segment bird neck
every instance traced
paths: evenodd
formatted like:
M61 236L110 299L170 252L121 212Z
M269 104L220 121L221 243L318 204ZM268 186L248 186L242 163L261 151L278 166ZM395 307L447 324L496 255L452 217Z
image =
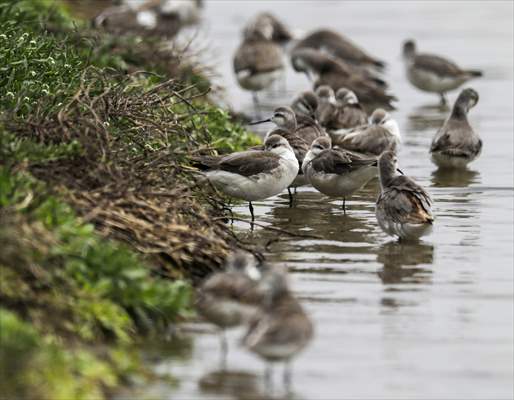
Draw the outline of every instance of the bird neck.
M467 119L467 113L466 106L463 102L457 101L454 105L452 110L451 117L454 119L464 120Z
M388 187L395 176L395 170L394 166L390 165L389 163L379 162L379 173L380 183L382 190Z

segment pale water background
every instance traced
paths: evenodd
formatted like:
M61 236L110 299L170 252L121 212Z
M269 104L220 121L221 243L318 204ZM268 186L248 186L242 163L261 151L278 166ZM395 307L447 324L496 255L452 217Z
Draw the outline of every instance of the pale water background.
M281 389L281 374L277 369L274 389L263 387L263 363L236 345L243 331L230 332L231 346L227 373L218 372L218 339L208 325L200 324L181 329L180 340L158 344L147 356L158 372L178 378L174 385L161 382L145 389L146 394L169 399L258 399L262 398L323 399L363 398L386 399L513 399L513 227L513 2L439 2L207 1L200 33L209 39L210 62L217 64L228 102L237 110L253 114L251 96L237 87L232 71L232 56L238 45L243 24L258 11L271 10L299 34L321 26L336 29L388 64L385 76L399 100L394 115L400 126L404 142L400 154L400 168L429 190L433 197L436 220L433 233L418 245L401 245L382 233L376 223L373 209L378 187L374 183L347 202L348 215L342 213L340 201L330 200L308 187L299 189L296 208L288 208L287 193L255 204L257 223L321 237L316 240L297 238L269 245L267 258L290 268L293 288L316 324L316 337L308 348L295 362L292 392L286 393ZM470 121L484 141L483 154L465 173L445 174L438 172L427 156L430 141L448 113L437 108L438 97L417 91L406 81L400 56L402 41L408 38L416 38L420 50L449 56L463 66L482 69L486 76L468 84L479 92L480 101L470 113ZM277 105L289 104L296 92L310 88L306 78L293 72L288 63L287 88L261 97L266 113ZM236 223L235 228L244 239L264 243L277 237L276 233L257 228L252 234L245 223ZM233 209L240 217L249 218L248 208L242 205ZM452 104L458 93L452 92L449 99Z

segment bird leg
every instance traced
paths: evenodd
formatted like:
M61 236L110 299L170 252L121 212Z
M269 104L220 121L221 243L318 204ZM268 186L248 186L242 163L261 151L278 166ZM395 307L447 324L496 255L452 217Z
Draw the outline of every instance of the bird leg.
M284 368L283 382L286 390L289 391L291 386L292 378L292 371L291 362L288 360L285 365Z
M345 204L346 200L347 199L343 198L343 202L342 207L344 214L345 216L346 214L346 206Z
M249 207L251 215L251 222L250 227L252 232L254 229L254 219L255 221L254 213L254 209L251 201L249 201Z
M290 187L288 187L287 190L288 190L289 200L289 207L292 208L293 206L293 197Z
M257 94L257 92L253 91L252 93L252 97L254 108L254 110L258 118L260 118L260 106Z
M220 361L221 369L224 370L226 369L227 358L228 354L228 344L226 336L225 331L223 328L220 332L220 340L221 356Z
M447 101L445 93L440 93L440 105L443 107L447 105Z
M272 372L273 372L272 363L269 362L266 364L264 378L266 388L269 390L269 393L272 393L273 389L273 385Z

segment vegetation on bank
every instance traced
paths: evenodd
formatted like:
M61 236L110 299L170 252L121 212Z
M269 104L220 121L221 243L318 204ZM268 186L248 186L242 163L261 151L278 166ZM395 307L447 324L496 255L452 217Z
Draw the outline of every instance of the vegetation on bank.
M111 35L90 30L44 0L24 1L0 0L0 181L0 394L6 398L102 398L140 367L131 345L141 336L163 333L169 323L190 313L190 285L184 279L200 278L220 264L230 247L239 245L222 220L223 201L204 185L200 191L198 178L188 165L188 157L199 152L230 151L256 144L256 139L230 120L229 114L206 101L208 82L204 67L188 62L188 55L162 46L158 38Z

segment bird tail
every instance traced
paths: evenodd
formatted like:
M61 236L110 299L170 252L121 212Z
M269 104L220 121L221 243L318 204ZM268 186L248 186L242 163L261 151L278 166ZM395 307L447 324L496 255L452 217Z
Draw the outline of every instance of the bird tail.
M466 73L473 77L481 77L483 76L483 72L479 70L467 70Z
M386 65L386 63L382 61L378 60L373 60L372 64L377 68L381 70L385 69Z

